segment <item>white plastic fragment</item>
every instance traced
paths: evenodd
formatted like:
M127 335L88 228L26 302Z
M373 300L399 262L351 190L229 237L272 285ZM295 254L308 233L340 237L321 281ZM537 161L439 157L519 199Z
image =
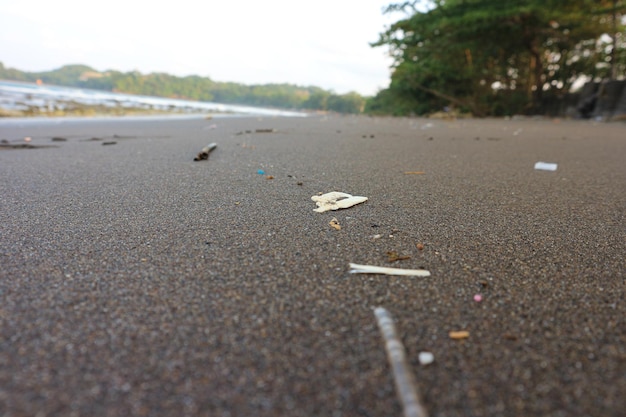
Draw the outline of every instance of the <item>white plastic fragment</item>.
M321 213L331 210L335 210L352 207L357 204L367 201L368 197L357 196L353 196L349 194L335 191L336 192L331 192L321 195L316 195L311 197L318 207L314 211Z
M555 171L557 170L557 166L559 166L555 163L540 162L542 161L535 163L534 168L536 170Z
M404 347L399 337L391 314L384 307L377 307L374 311L378 326L384 339L387 356L391 366L394 378L397 393L403 406L404 417L427 417L428 413L420 401L420 397L415 379L407 360Z
M421 365L428 365L434 362L434 357L433 353L424 351L425 352L420 352L418 355L418 359Z
M364 274L379 274L401 276L428 277L432 274L427 270L419 269L406 269L383 267L350 263L349 265L351 269L349 272L353 274L359 273Z

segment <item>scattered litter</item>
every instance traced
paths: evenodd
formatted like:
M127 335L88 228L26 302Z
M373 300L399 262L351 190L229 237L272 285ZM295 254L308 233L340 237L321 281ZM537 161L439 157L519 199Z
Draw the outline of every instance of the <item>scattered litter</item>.
M61 137L52 137L52 141L55 142L62 142L67 141L67 138Z
M428 365L434 362L434 357L433 353L429 352L420 352L418 355L418 359L421 365Z
M217 125L216 124L212 124L207 127L210 129L216 129L217 127Z
M54 146L40 145L36 145L29 143L18 143L14 144L6 143L0 143L0 149L30 149L43 148L52 147Z
M479 283L481 286L481 287L485 288L489 286L489 282L486 280L480 280Z
M372 239L379 239L383 236L380 234L376 234L372 236Z
M393 251L387 251L386 253L388 258L386 262L393 262L410 259L410 256L403 255L399 255L397 252Z
M258 171L257 169L257 174L262 175L266 174L265 173L265 171L261 169L259 169Z
M459 340L469 338L470 333L467 331L450 331L449 333L449 337L452 339Z
M403 173L406 175L423 175L426 173L423 171L408 171Z
M433 127L434 125L435 124L428 122L430 123L427 123L423 125L422 125L420 129L423 130L429 129Z
M417 243L416 246L417 249L421 251L424 249L424 244L420 243Z
M475 294L473 298L475 302L481 302L483 300L483 296L480 294Z
M217 146L217 144L215 143L210 143L210 144L201 149L201 150L198 154L194 159L194 161L208 160L210 152L214 150Z
M276 130L272 128L268 129L257 129L256 128L255 133L272 133L276 132Z
M310 198L317 203L318 208L313 210L319 213L325 212L331 210L335 210L352 207L357 204L367 201L368 197L357 196L353 196L349 194L341 192L330 192L325 194L317 196L317 195Z
M523 133L523 129L521 128L517 128L519 129L516 129L513 133L514 136L518 136L522 131Z
M558 166L556 163L536 162L534 166L535 171L536 170L555 171L556 171Z
M299 186L302 186L303 184L303 182L297 182L298 187Z
M428 413L421 403L419 397L415 380L410 367L407 361L404 347L396 329L391 315L385 308L379 307L374 310L377 321L377 323L384 340L388 359L392 369L397 393L403 407L405 417L426 417Z
M336 218L332 218L332 219L329 223L329 225L333 228L337 230L341 230L341 227Z
M115 141L104 141L106 142L102 142L103 147L104 146L109 145L114 145L118 143Z
M274 178L275 177L271 175L267 175L266 178L268 180L273 180Z
M24 140L26 142L31 142L32 140L32 138L30 137L25 137Z
M349 266L351 268L349 272L353 274L361 273L362 274L380 274L389 275L404 276L427 277L431 275L428 270L420 269L406 269L383 267L350 263Z
M510 340L514 341L517 340L517 336L513 334L509 333L505 333L503 336L504 339Z

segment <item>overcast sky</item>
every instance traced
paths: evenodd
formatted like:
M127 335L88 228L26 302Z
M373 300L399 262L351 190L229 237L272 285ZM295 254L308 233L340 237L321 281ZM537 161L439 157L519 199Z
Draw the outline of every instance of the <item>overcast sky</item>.
M211 0L203 2L188 0L161 2L153 0L109 0L101 2L90 2L82 0L0 0L0 60L5 66L27 71L42 71L54 69L67 64L85 64L101 71L112 69L123 71L164 72L181 76L190 75L207 76L214 80L252 84L285 82L305 86L313 85L342 94L353 90L364 95L372 95L389 84L391 61L385 48L373 48L369 46L389 24L400 19L402 15L382 15L382 8L394 0Z

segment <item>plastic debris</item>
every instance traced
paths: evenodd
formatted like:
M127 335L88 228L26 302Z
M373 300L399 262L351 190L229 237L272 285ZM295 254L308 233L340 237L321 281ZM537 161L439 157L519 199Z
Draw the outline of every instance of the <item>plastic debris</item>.
M337 230L341 230L341 226L336 218L332 218L332 219L329 223L329 225L333 228Z
M330 192L325 194L313 196L311 198L319 208L313 210L319 213L325 212L331 210L335 210L348 208L360 203L367 201L368 197L357 196L353 196L349 194L341 192Z
M418 355L418 359L421 365L428 365L434 362L434 357L433 353L429 352L420 352Z
M449 337L452 339L459 340L469 338L470 333L467 331L450 331L449 333Z
M273 180L274 178L275 177L271 175L267 175L266 178L268 180Z
M420 243L417 243L416 246L417 249L421 251L424 250L424 244Z
M392 369L397 393L402 404L405 417L426 417L428 414L421 402L414 376L406 358L405 349L399 336L390 313L384 307L377 307L374 311L378 326L384 340L387 356Z
M481 302L483 300L483 296L480 294L475 294L473 298L475 302Z
M404 276L427 277L431 275L428 270L418 269L406 269L383 267L350 263L349 266L351 268L349 272L353 274L359 273L364 274L380 274L387 275Z
M552 171L556 171L558 166L556 163L552 163L542 162L535 162L534 169L537 170Z
M210 152L214 150L217 146L217 144L215 143L210 143L210 144L201 149L201 150L198 154L194 159L194 161L208 160Z
M265 173L265 171L261 169L259 169L258 171L257 169L257 174L262 175L266 174Z

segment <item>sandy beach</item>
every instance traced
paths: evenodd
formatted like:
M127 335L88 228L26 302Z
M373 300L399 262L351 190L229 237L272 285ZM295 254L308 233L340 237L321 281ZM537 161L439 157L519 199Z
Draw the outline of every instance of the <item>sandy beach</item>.
M0 121L0 210L0 416L400 416L402 411L373 309L382 306L392 314L429 416L622 416L626 407L626 124L545 119L487 120L442 120L313 115L307 118L267 117L104 119ZM316 213L312 196L332 190L368 197L366 202L344 210ZM430 270L427 278L350 274L348 263ZM192 161L201 148L214 141L218 145L207 161ZM538 161L558 164L555 172L533 169ZM419 352L431 352L435 359L431 365L420 365ZM466 339L451 339L449 331L469 331ZM334 217L340 229L329 224Z

